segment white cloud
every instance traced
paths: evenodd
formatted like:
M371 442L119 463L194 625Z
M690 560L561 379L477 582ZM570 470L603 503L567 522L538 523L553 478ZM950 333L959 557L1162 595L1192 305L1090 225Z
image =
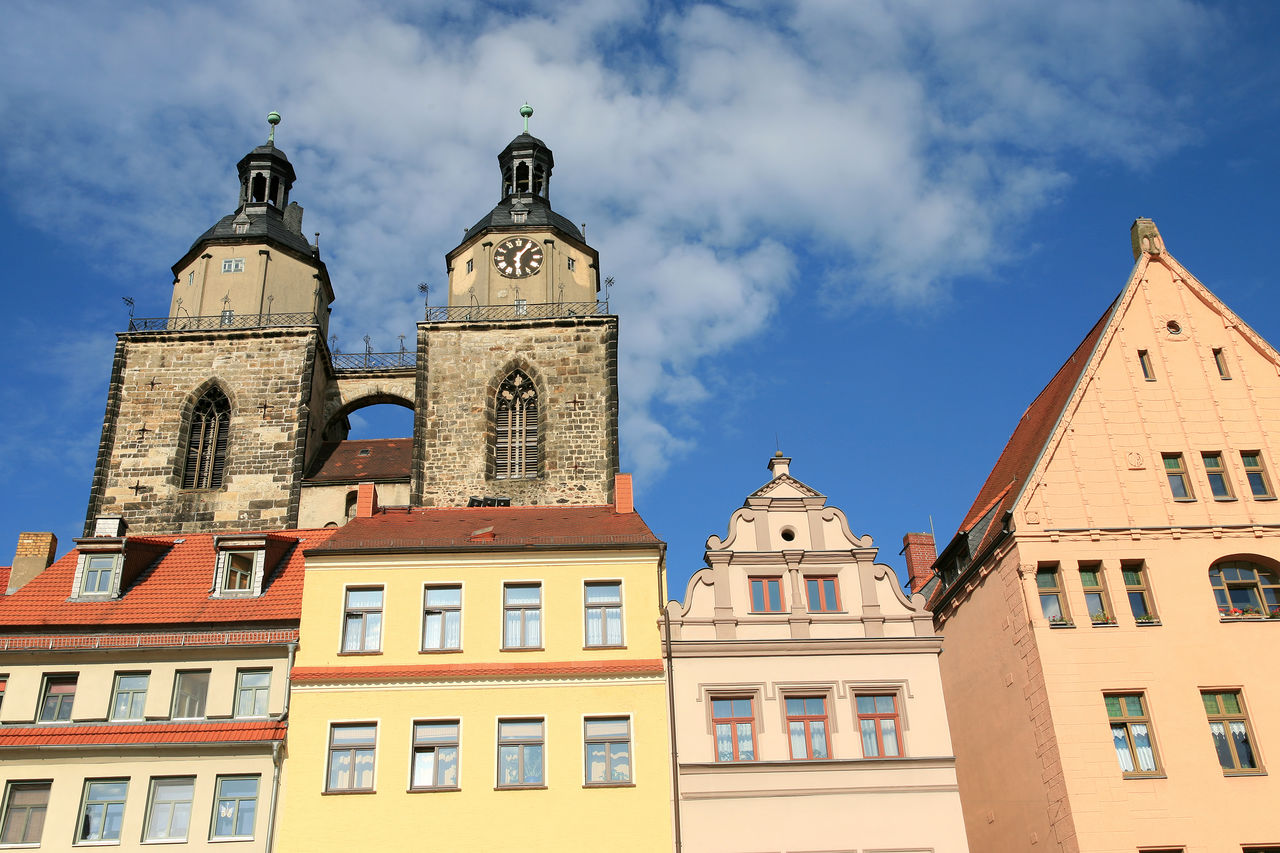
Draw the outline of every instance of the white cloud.
M558 154L552 201L566 215L589 224L624 319L621 361L626 464L651 474L692 443L658 422L660 409L694 405L708 394L694 373L700 362L762 332L798 280L818 284L839 303L911 306L935 302L961 277L987 274L1011 255L1014 235L1067 183L1077 158L1135 166L1186 141L1189 133L1155 76L1173 63L1192 62L1215 18L1190 2L1033 4L979 0L694 4L667 8L638 2L543 3L520 15L501 5L242 2L162 5L10 3L0 43L3 175L10 205L42 226L99 251L102 277L117 277L122 252L155 272L134 294L157 313L166 302L166 266L235 202L234 163L267 129L259 117L273 107L285 114L278 138L299 171L294 197L307 207L306 232L318 231L339 297L335 319L340 346L351 351L365 332L388 350L420 315L417 281L443 281L443 253L498 199L495 154L518 129L515 108L526 98L538 109L532 127Z

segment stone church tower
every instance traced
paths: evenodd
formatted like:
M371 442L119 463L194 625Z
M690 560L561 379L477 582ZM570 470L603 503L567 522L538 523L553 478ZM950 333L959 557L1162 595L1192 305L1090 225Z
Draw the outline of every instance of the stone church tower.
M498 156L502 189L498 204L466 233L461 243L447 255L448 307L432 310L418 328L419 356L413 502L423 506L465 505L472 497L509 499L513 505L611 504L618 459L617 320L597 298L600 287L598 257L573 222L553 210L548 197L554 162L550 148L527 132L531 107L522 107L526 128Z
M131 320L129 331L118 335L99 452L92 483L86 523L87 536L97 515L119 515L133 533L277 529L296 525L299 488L309 449L314 452L322 425L309 418L323 398L328 359L324 344L333 293L325 265L301 231L302 208L288 199L296 174L284 153L273 144L278 114L271 114L272 136L238 162L239 197L236 209L202 234L176 264L169 316L152 320Z
M350 411L388 401L415 409L412 452L378 466L377 480L407 484L408 500L415 506L464 506L477 501L521 505L611 504L618 465L617 319L599 301L598 255L571 221L552 210L549 199L553 152L527 130L532 109L524 106L525 129L498 156L503 186L499 202L447 256L448 306L432 308L418 328L416 353L335 355L325 346L333 292L324 263L301 230L302 208L289 200L295 170L274 142L275 112L271 137L240 160L238 206L201 236L176 264L168 317L132 322L118 337L100 446L86 518L86 535L100 516L121 516L132 533L261 530L339 523L354 494L349 462L361 459L361 450L345 446Z

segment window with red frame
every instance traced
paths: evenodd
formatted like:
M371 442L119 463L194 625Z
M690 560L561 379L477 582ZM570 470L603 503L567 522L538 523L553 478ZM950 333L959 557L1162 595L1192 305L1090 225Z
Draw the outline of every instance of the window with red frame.
M750 579L752 612L783 612L783 607L781 589L781 579L776 577L768 578L756 577Z
M712 714L716 745L716 761L755 761L755 746L753 702L752 697L727 697L712 699Z
M785 697L785 706L792 759L829 759L829 743L828 724L824 697Z
M806 581L808 608L810 612L837 612L841 610L837 577L808 577Z
M897 700L897 696L892 694L857 695L855 699L864 757L896 757L902 755L902 745Z

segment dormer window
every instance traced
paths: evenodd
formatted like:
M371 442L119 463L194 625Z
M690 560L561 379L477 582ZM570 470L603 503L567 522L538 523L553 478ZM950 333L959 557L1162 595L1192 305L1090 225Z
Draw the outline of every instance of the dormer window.
M251 594L256 552L228 552L226 556L226 566L223 578L222 589L223 594Z
M114 576L118 561L118 555L90 555L86 557L83 573L80 595L85 596L109 596L112 592Z

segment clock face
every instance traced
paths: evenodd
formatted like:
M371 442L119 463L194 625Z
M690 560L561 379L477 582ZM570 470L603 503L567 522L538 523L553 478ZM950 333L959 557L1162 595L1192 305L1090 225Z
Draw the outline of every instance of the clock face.
M543 249L535 240L524 237L510 237L498 244L494 251L493 260L498 271L506 277L521 278L535 274L540 270L543 260Z

